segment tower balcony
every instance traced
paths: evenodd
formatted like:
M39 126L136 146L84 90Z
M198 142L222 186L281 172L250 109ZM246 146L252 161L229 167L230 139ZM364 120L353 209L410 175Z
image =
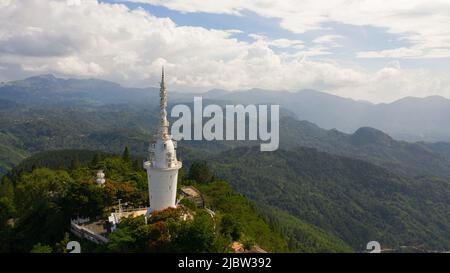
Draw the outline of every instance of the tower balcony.
M145 161L143 165L144 169L148 170L149 169L169 170L179 169L182 168L182 162L180 161L176 161L168 162L165 167L157 166L154 161Z

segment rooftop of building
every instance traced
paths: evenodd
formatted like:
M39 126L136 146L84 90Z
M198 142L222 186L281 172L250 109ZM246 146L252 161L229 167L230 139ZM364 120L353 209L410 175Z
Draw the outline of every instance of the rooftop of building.
M201 193L195 187L191 186L185 186L180 188L180 191L186 195L192 197L201 197Z

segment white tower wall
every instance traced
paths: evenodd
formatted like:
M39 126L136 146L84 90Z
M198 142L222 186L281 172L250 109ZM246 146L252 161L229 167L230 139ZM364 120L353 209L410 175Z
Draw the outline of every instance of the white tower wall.
M177 182L178 174L178 169L163 169L149 168L147 172L149 185L150 211L161 210L170 207L175 207L176 205Z

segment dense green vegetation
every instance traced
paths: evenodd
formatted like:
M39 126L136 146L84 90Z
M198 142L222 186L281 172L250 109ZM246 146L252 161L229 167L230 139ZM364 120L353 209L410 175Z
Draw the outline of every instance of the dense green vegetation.
M279 208L303 220L337 236L357 250L363 250L367 242L377 239L383 246L396 247L403 245L419 245L429 249L446 249L450 244L449 229L450 231L450 205L447 200L450 195L450 182L436 178L422 177L414 179L403 177L366 162L358 160L326 154L313 149L299 148L292 151L279 150L271 153L261 153L258 146L251 148L238 148L220 154L210 159L218 176L230 182L234 188L243 193L259 204L268 205Z
M259 211L266 217L266 219L282 233L288 241L288 247L295 250L296 252L309 253L322 253L337 252L341 253L354 251L353 249L332 233L326 232L303 221L287 212L274 207L260 205Z
M289 250L297 252L349 252L353 250L341 240L330 234L322 231L282 211L267 207L263 208L258 208L244 196L233 191L228 183L221 181L204 184L195 184L205 195L207 206L212 208L216 213L220 213L221 223L231 218L234 222L238 224L236 228L232 226L227 229L229 234L240 234L241 240L246 241L253 241L264 248L271 249L275 246L280 250L285 251ZM267 222L288 240L287 245L280 235L269 229L266 223Z
M363 161L331 155L304 148L289 152L280 150L273 153L260 153L258 147L250 148L237 148L212 157L207 161L214 162L212 171L204 161L186 161L185 167L191 167L189 172L181 171L179 184L193 184L205 195L206 206L216 211L219 229L223 232L223 237L214 241L212 248L217 250L218 244L235 239L252 242L273 251L328 252L340 252L365 249L365 244L371 240L378 240L386 247L397 247L401 245L421 246L426 249L443 250L449 245L448 231L450 224L448 197L450 184L438 178L420 177L415 179L403 177ZM147 204L146 176L135 158L125 153L120 157L96 152L70 150L41 153L26 160L2 179L0 201L3 209L0 216L2 245L20 251L29 251L38 243L52 246L62 238L71 215L75 213L81 216L101 214L104 208L112 209L118 198L129 201L130 205L138 207ZM100 190L94 183L96 169L104 169L107 174L106 188ZM256 206L242 195L235 192L218 178L226 180L236 189L256 202ZM199 154L186 148L184 154L192 160ZM185 203L190 209L194 209L191 204ZM10 219L15 219L13 229ZM53 222L49 228L47 221ZM225 227L221 229L222 219ZM47 194L50 187L52 194Z
M5 252L62 252L66 251L62 245L69 240L67 236L70 219L77 216L94 218L98 216L105 216L113 210L119 198L133 207L145 206L148 201L146 174L135 162L127 150L119 157L96 152L68 150L41 153L27 160L3 177L0 186L0 202L2 209L0 213L0 251ZM225 182L214 178L212 170L202 161L190 163L189 172L181 171L179 185L195 185L202 193L205 199L206 206L215 212L214 220L204 209L198 208L188 200L182 200L183 208L164 211L154 215L146 226L142 217L132 218L120 223L118 231L109 235L110 242L103 246L97 246L83 242L85 251L130 252L223 252L231 251L230 243L237 240L250 247L256 244L267 250L280 252L293 251L332 252L350 249L333 237L308 225L308 232L297 238L297 245L289 245L282 233L281 228L256 208L254 204L242 195L237 193ZM102 168L108 176L105 188L95 184L95 171ZM181 215L193 215L192 221L183 221Z
M307 121L299 121L292 118L285 118L281 120L280 130L284 133L280 135L280 144L282 149L290 149L302 146L307 147L315 148L321 151L333 154L346 156L364 160L383 167L403 175L414 177L420 175L432 175L450 178L450 149L448 143L412 143L394 140L388 135L376 129L365 127L358 129L354 134L347 134L334 130L325 130Z
M143 216L134 218L128 218L121 222L118 230L110 234L109 241L106 245L101 247L110 252L210 252L223 252L227 250L227 242L221 239L221 237L215 234L214 225L214 221L207 212L200 210L193 211L182 207L176 209L170 208L160 212L155 212L146 224ZM193 218L186 220L182 219L187 216Z
M157 119L157 108L150 106L123 105L93 106L87 104L67 107L18 105L8 108L0 108L0 176L19 163L25 158L37 152L60 149L84 149L115 153L120 153L126 145L134 155L145 156L145 152ZM450 177L450 160L447 144L410 143L394 140L382 132L371 128L363 128L351 135L334 130L325 130L305 121L300 121L287 117L282 117L280 124L280 147L285 150L301 146L314 148L329 153L362 159L407 176L430 175ZM209 155L239 146L257 145L255 142L231 141L183 141L183 148L190 147Z
M265 218L259 214L253 204L243 196L232 190L228 183L221 181L216 181L208 184L195 184L205 197L205 202L207 207L215 211L219 228L224 235L228 235L232 240L245 242L250 241L255 243L265 249L280 251L288 251L287 245L285 239L278 232L274 232L272 228L267 223Z
M105 152L118 153L127 145L133 154L143 155L150 139L150 132L153 122L157 120L156 116L152 118L153 111L142 116L145 108L122 105L98 107L93 108L89 106L75 107L66 107L26 106L22 105L12 109L6 109L0 108L0 176L19 163L25 158L32 154L43 151L59 149L82 149L97 150Z
M60 166L53 170L39 166L38 163L44 163L43 157L38 156L39 161L33 162L34 168L29 172L23 170L13 171L3 177L0 186L0 200L2 204L0 214L0 251L13 251L28 252L37 244L55 247L58 242L64 238L65 233L68 229L71 218L104 216L104 214L111 211L118 199L129 200L129 205L139 207L148 203L147 186L146 176L141 169L136 167L133 161L125 161L121 157L111 156L100 158L95 156L89 159L89 163L83 162L72 164L67 168ZM95 182L95 174L97 169L104 169L108 174L108 181L104 187L97 186ZM50 164L60 153L52 154L47 153ZM72 152L73 157L71 161L78 159L80 152ZM70 156L70 152L65 156Z

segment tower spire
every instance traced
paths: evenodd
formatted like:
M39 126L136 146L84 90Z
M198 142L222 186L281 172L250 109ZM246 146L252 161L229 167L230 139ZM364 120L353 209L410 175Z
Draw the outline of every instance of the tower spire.
M162 68L162 75L160 85L160 128L159 132L162 139L166 139L168 135L168 129L169 123L167 119L167 110L166 112L167 104L167 92L165 84L164 71L164 65Z

